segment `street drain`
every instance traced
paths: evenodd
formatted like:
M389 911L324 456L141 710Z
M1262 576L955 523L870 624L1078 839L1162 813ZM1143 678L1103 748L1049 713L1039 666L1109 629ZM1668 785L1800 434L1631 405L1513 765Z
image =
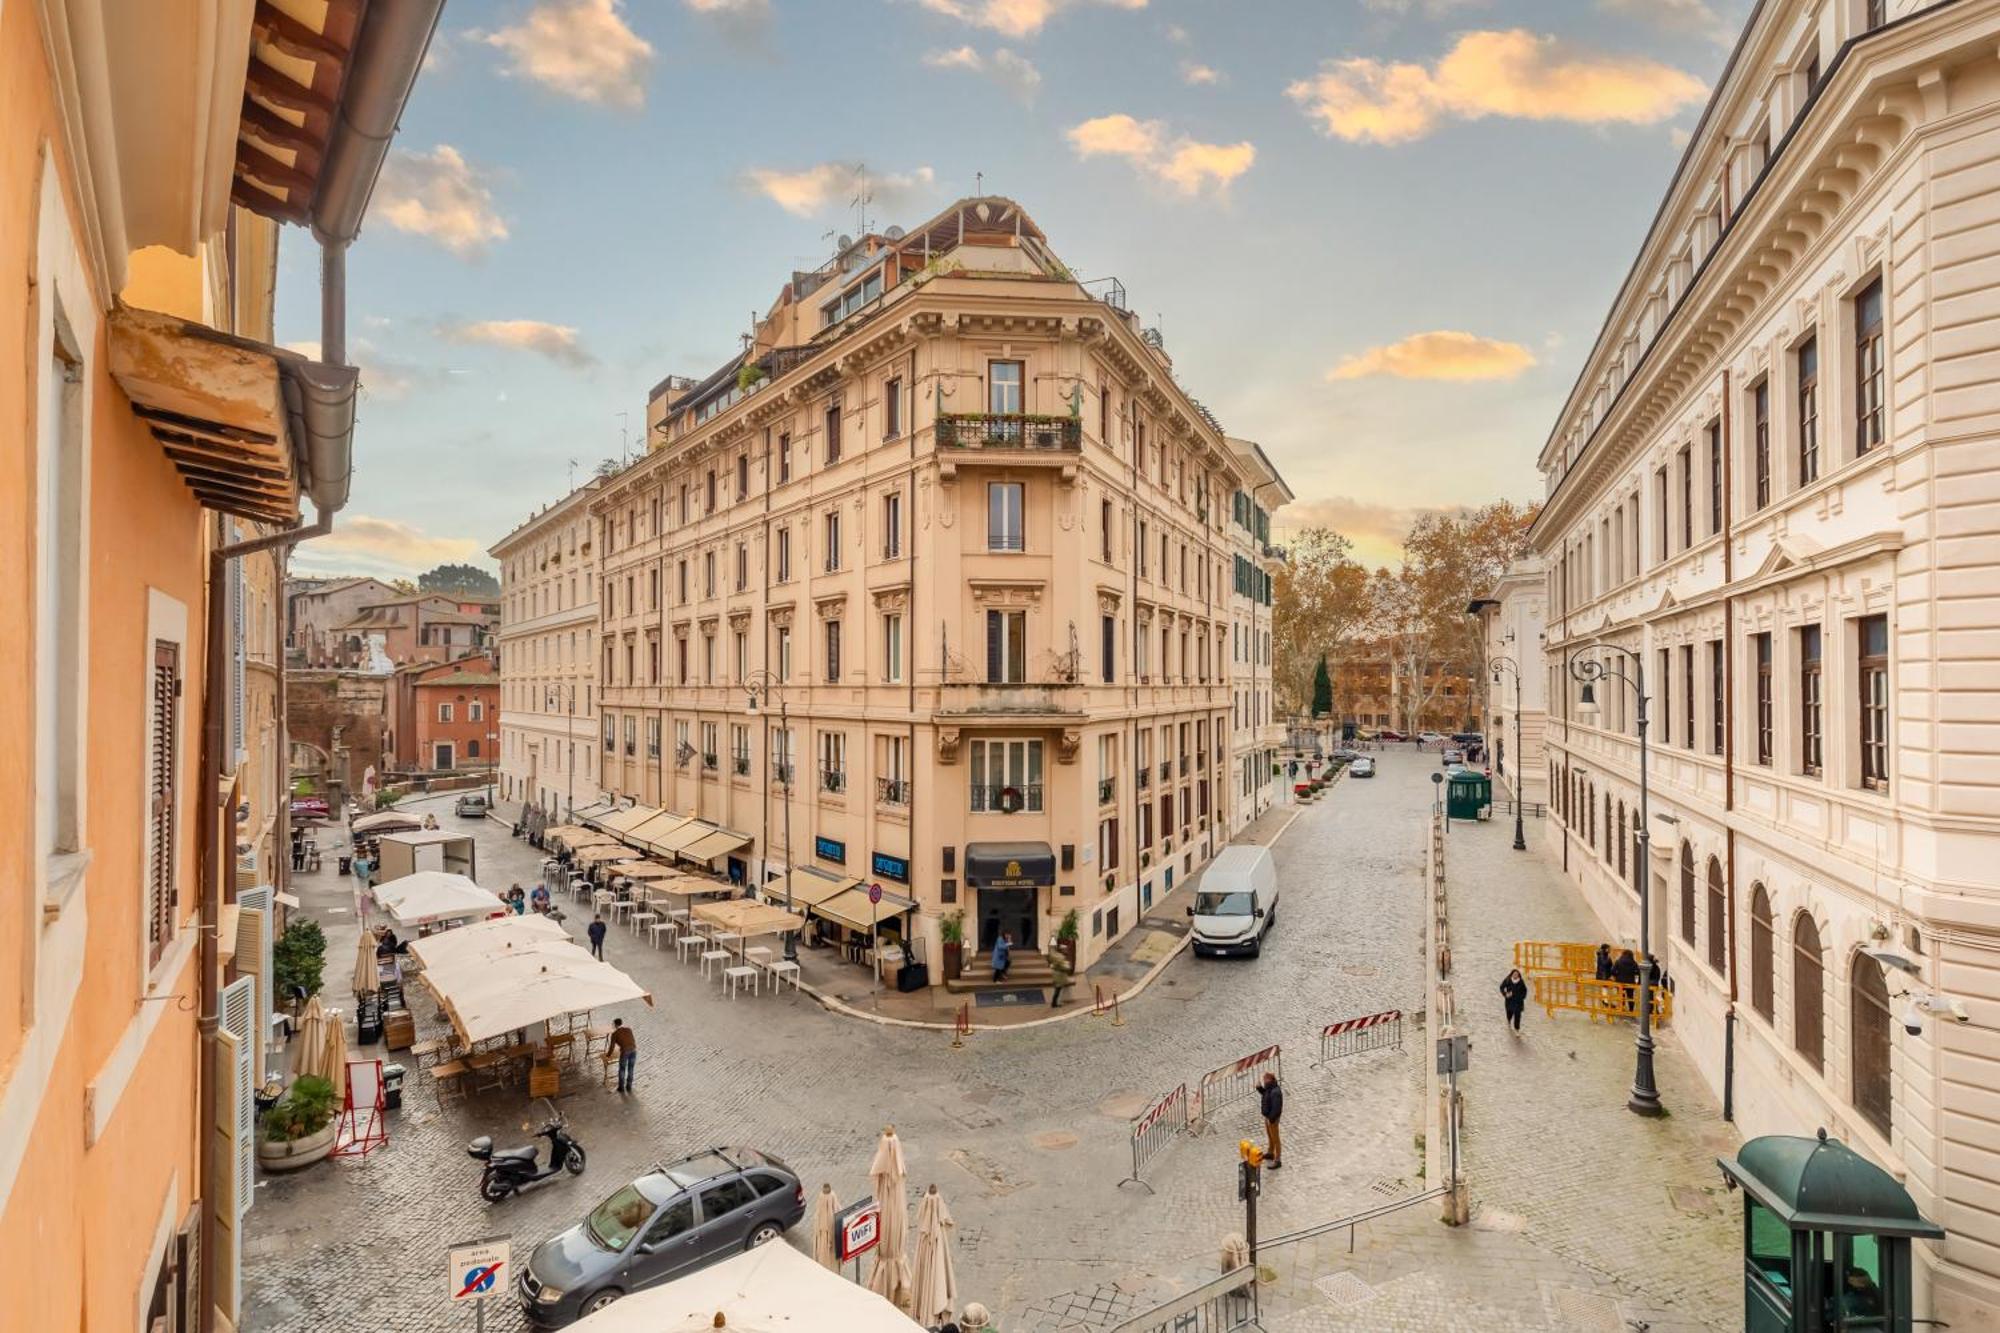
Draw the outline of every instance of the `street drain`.
M1559 1287L1544 1285L1545 1306L1551 1321L1557 1327L1582 1333L1625 1333L1626 1324L1616 1302L1605 1296L1571 1287Z
M1395 1197L1406 1191L1403 1182L1383 1179L1377 1179L1371 1183L1370 1188L1372 1192L1385 1197Z
M1373 1299L1377 1293L1371 1285L1351 1271L1343 1271L1322 1277L1314 1282L1314 1286L1328 1303L1338 1308L1352 1308Z

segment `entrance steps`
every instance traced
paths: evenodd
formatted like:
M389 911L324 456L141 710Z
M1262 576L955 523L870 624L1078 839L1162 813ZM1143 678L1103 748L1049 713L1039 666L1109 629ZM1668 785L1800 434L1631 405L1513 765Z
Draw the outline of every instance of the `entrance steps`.
M964 962L961 976L946 983L947 990L953 993L964 993L976 991L1046 988L1054 983L1054 974L1045 957L1038 953L1017 950L1012 957L1005 982L996 983L993 979L989 953Z

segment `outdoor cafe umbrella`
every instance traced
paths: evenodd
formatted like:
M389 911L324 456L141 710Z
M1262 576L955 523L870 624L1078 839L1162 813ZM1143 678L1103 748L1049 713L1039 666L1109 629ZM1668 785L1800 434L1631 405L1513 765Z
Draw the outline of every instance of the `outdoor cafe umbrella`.
M359 998L376 993L379 989L379 968L376 955L377 941L372 930L363 926L359 935L353 985L353 993Z
M836 1239L836 1217L840 1205L831 1185L824 1183L815 1200L812 1216L812 1235L813 1257L824 1268L837 1272L839 1267Z
M757 1333L924 1333L923 1327L879 1297L814 1264L812 1260L781 1238L725 1259L693 1273L628 1294L571 1325L579 1333Z
M319 997L315 996L310 999L302 1012L296 1029L295 1046L290 1062L290 1072L293 1077L313 1076L330 1078L331 1070L324 1064L327 1049L324 1030L330 1021Z
M951 1246L955 1222L936 1187L933 1183L927 1189L919 1208L914 1262L911 1283L911 1313L919 1322L929 1325L944 1322L956 1307L956 1285Z
M900 1142L892 1125L884 1128L870 1168L871 1187L881 1209L881 1234L867 1284L868 1289L901 1307L909 1305L910 1287L909 1265L905 1253L907 1232L906 1169Z
M347 1083L347 1064L348 1052L345 1033L345 1024L337 1010L326 1013L321 1039L323 1047L319 1063L324 1072L320 1075L332 1084L335 1107L344 1105Z

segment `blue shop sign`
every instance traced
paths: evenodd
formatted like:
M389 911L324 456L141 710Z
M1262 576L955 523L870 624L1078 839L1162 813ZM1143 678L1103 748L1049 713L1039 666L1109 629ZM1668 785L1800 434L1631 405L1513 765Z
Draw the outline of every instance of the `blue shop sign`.
M871 874L905 883L909 882L909 864L908 859L877 852L872 855L871 864Z
M841 864L845 864L845 842L821 836L815 836L815 855L819 858Z

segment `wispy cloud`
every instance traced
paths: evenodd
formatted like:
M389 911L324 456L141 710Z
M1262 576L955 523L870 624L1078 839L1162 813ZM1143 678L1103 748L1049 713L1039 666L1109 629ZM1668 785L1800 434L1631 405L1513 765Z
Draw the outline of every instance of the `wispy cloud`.
M506 73L531 80L557 94L585 102L635 109L644 104L646 79L653 59L653 47L626 24L621 0L538 0L519 23L475 36L504 54Z
M1190 60L1181 62L1180 69L1181 77L1184 83L1191 86L1210 86L1220 83L1222 79L1221 74L1211 66Z
M1705 0L1598 0L1598 7L1607 12L1629 16L1666 32L1695 34L1725 46L1734 43L1737 28Z
M1029 59L1007 48L998 48L988 57L969 44L954 48L927 52L922 62L930 67L943 70L961 70L984 75L1022 101L1031 101L1041 82L1041 73Z
M761 48L768 35L772 17L770 0L683 0L685 7L704 20L732 45L748 49Z
M1397 15L1420 14L1434 18L1439 18L1461 10L1486 7L1492 0L1361 0L1362 7L1373 12Z
M1200 142L1185 136L1172 136L1162 121L1144 120L1120 113L1093 118L1070 128L1067 137L1079 157L1112 156L1124 158L1137 169L1189 196L1210 192L1219 194L1254 164L1257 151L1252 143L1218 144Z
M1383 376L1414 380L1455 381L1505 380L1516 378L1538 362L1532 351L1520 344L1477 336L1467 332L1447 330L1417 334L1392 344L1374 347L1348 358L1328 373L1327 379L1338 381Z
M1424 509L1368 501L1349 496L1329 496L1289 503L1280 513L1281 537L1320 525L1341 533L1355 543L1355 557L1367 565L1395 564L1401 561L1403 542L1411 526Z
M905 173L871 173L864 163L828 161L794 171L755 167L744 174L745 185L798 217L813 217L830 205L846 207L865 180L875 204L895 210L923 201L932 193L936 174L926 165Z
M1698 78L1650 58L1600 53L1522 29L1466 32L1435 65L1356 58L1326 61L1315 76L1289 85L1288 94L1327 135L1349 141L1394 144L1421 139L1447 119L1475 120L1493 116L1586 124L1656 124L1705 97L1706 87Z
M915 0L921 8L1018 39L1033 36L1059 11L1076 7L1081 0ZM1149 0L1088 0L1092 3L1127 10L1145 9Z
M396 520L355 513L343 514L330 533L298 548L293 560L303 571L325 570L406 576L422 572L443 563L471 561L487 564L482 544L476 538L433 535L416 526Z
M372 399L380 401L396 401L406 398L419 387L442 384L452 373L442 368L424 366L383 355L365 339L357 339L350 353L352 362L360 369L360 386L363 393ZM322 355L322 345L317 339L284 343L284 348L318 361Z
M487 178L450 145L440 145L429 153L392 149L379 176L372 207L373 214L397 230L431 239L460 257L480 258L489 244L508 238L508 227L495 208Z
M595 364L595 357L583 346L576 328L536 320L514 319L474 321L441 321L437 327L437 334L447 341L468 345L485 345L529 352L571 369L583 369Z

